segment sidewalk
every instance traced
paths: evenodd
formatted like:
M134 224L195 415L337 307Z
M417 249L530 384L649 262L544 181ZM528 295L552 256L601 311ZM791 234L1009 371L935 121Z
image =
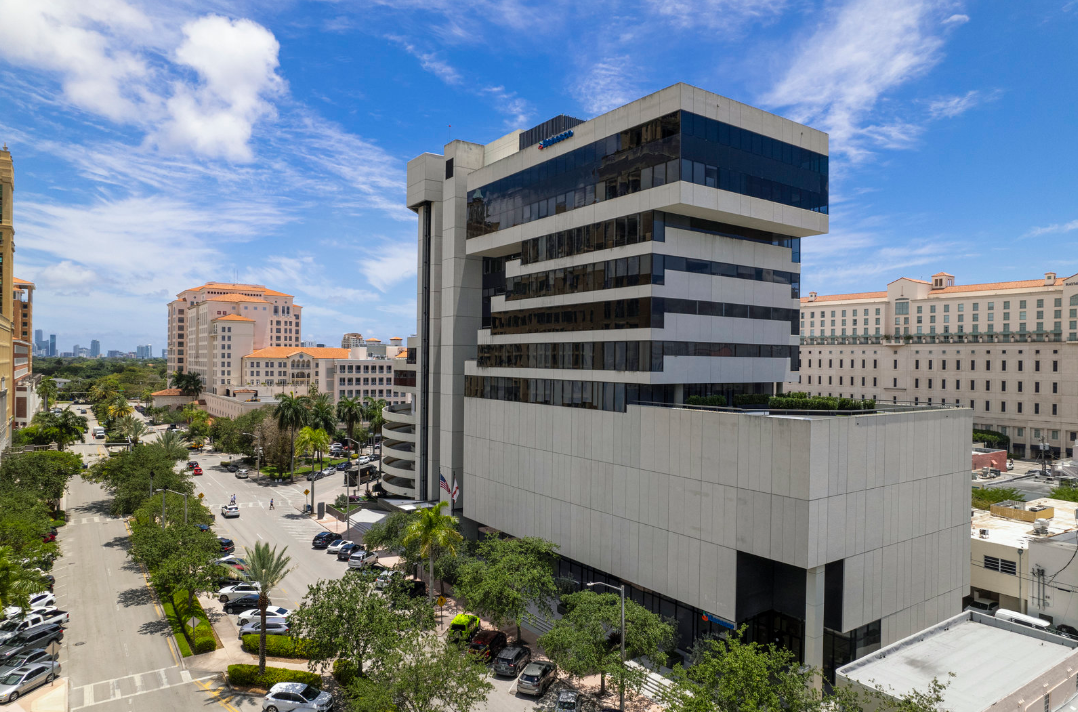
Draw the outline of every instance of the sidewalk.
M195 678L205 674L224 673L229 665L240 664L258 664L258 655L245 652L239 639L234 617L214 611L210 614L211 622L223 646L214 651L185 658L184 663ZM308 671L306 661L267 657L267 666ZM206 611L211 611L212 598L204 596L199 598Z

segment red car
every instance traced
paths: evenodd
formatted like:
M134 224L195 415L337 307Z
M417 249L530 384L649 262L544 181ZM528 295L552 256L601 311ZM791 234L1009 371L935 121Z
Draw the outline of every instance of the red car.
M203 475L203 471L202 468L196 465L197 466L193 468L192 473L195 476Z

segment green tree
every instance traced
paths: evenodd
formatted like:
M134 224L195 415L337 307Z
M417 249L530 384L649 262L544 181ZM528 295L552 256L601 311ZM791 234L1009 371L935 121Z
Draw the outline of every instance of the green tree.
M448 645L438 637L421 630L410 630L402 635L397 646L383 654L385 658L369 678L357 678L349 687L349 705L352 712L384 712L391 709L401 712L470 712L483 703L493 688L486 663L477 656L462 654L456 646Z
M188 455L188 449L186 446L184 438L176 430L166 430L160 434L156 441L149 446L159 449L164 457L174 462L185 459Z
M321 455L328 450L330 445L330 439L327 433L321 429L316 429L309 426L304 426L296 437L295 444L298 454L307 455L312 458L312 471L313 469L313 458L317 456L321 463Z
M36 452L9 453L0 460L0 488L12 487L32 493L36 499L55 505L62 498L70 478L81 471L82 460L80 456L74 453L54 451L38 451Z
M330 395L326 393L318 393L313 396L308 396L307 402L308 406L307 424L316 429L320 429L328 433L335 433L338 421Z
M290 447L292 451L290 476L294 479L295 469L295 446L296 430L306 425L307 411L303 403L302 398L290 393L279 395L277 405L274 410L274 414L278 427L284 431L290 431L291 435Z
M364 412L362 404L355 398L344 397L339 400L337 404L336 413L337 419L345 424L347 436L349 440L361 441L354 434L356 426L363 421Z
M289 571L290 557L286 556L287 546L278 552L276 547L271 548L265 542L257 542L253 550L245 547L246 555L246 570L250 581L261 585L258 600L258 607L260 611L259 654L259 674L265 673L266 619L266 610L269 604L269 591L281 583Z
M402 633L413 629L430 630L433 626L433 610L427 601L416 602L400 591L394 596L381 594L374 585L378 574L372 569L353 571L340 579L321 580L310 587L299 607L290 617L291 636L307 641L309 670L325 671L337 659L349 661L361 675L374 674L387 660L387 654L400 644Z
M605 694L605 679L609 675L619 687L629 690L640 690L647 674L639 668L622 665L620 652L621 600L619 594L584 591L564 596L562 601L567 610L565 616L555 621L552 629L539 638L539 644L551 659L570 675L577 677L601 674L601 694ZM667 651L675 643L675 632L673 626L628 598L625 602L625 653L627 661L645 656L656 665L665 665Z
M200 374L191 372L185 373L175 372L171 378L171 383L172 387L180 389L183 394L197 399L204 389L202 378Z
M972 488L971 505L976 508L984 510L990 509L990 506L1004 501L1012 500L1020 502L1025 501L1025 495L1015 488L1011 487L987 488L983 489L974 487ZM1051 496L1055 497L1054 490Z
M37 391L40 397L44 399L44 410L48 411L50 406L50 402L55 401L58 395L59 391L55 381L51 376L42 378L37 387Z
M0 545L0 611L9 606L19 606L27 609L29 596L45 589L47 585L42 575L33 569L25 567L18 559L16 552L10 547Z
M88 421L86 417L76 414L72 409L66 409L57 417L55 426L57 433L56 441L61 449L65 448L70 443L82 440L84 434L88 429Z
M122 435L130 439L131 443L138 444L141 438L151 431L144 422L133 415L127 415L119 420L116 424L115 427Z
M401 541L404 545L414 544L418 546L420 554L427 559L430 577L429 596L433 602L434 590L434 566L436 557L444 553L454 554L463 539L457 528L457 517L445 514L443 510L448 507L448 502L442 501L435 506L420 510L414 519L409 523Z
M364 417L368 424L368 429L371 434L381 434L384 423L383 411L387 404L384 399L368 396L364 398Z
M163 488L191 494L194 488L186 471L176 472L175 461L156 445L139 444L128 451L114 453L111 457L101 459L88 470L83 472L84 478L101 484L113 496L110 505L110 513L117 516L128 515L136 511L149 496L151 486L155 489Z
M521 638L521 624L524 619L534 620L537 615L549 618L552 614L550 602L558 597L558 589L554 579L552 562L556 555L557 545L539 538L504 539L490 535L478 545L475 558L468 558L460 567L453 590L464 599L466 608L487 618L499 628L512 623L516 625L517 639Z

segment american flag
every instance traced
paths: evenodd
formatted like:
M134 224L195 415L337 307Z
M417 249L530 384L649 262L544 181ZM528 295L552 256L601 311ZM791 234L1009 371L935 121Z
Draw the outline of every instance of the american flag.
M440 475L440 488L444 490L452 496L452 493L449 484L445 478L444 475Z

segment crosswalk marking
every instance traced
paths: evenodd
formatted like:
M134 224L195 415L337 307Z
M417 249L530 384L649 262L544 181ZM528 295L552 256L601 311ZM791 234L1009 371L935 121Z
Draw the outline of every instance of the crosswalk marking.
M141 695L156 691L194 682L200 682L216 678L215 674L194 679L189 671L173 667L131 675L71 688L71 712L112 701ZM135 692L124 694L120 686L121 681L129 679L134 683ZM167 670L178 670L179 682L168 682ZM107 684L107 691L102 690L100 695L95 693L95 687Z

